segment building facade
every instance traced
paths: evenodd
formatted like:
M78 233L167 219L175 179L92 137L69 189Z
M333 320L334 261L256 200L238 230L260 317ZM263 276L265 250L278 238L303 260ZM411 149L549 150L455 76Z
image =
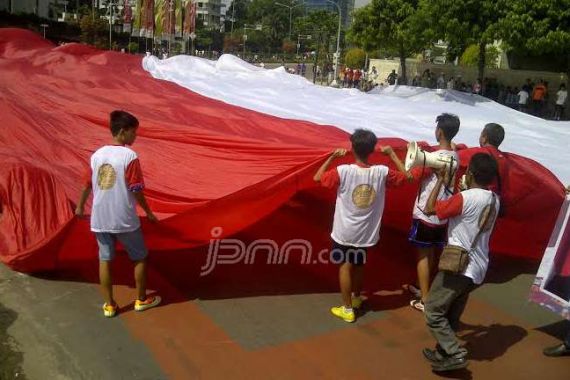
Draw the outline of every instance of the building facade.
M21 13L34 14L40 17L45 18L50 18L50 7L56 2L53 0L0 0L0 9L8 12L16 14Z
M223 13L223 8L225 8L225 4L223 4L221 0L197 0L197 12L196 10L197 19L202 20L204 25L205 26L211 29L220 29L223 19L224 11Z

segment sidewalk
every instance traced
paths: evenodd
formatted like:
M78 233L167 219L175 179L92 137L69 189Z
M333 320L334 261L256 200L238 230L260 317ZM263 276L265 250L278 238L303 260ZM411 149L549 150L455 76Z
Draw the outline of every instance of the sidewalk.
M2 379L20 378L33 379L282 379L379 379L438 379L421 355L421 349L434 344L425 326L422 314L407 306L408 295L399 289L383 290L371 295L366 313L355 324L347 324L330 316L327 308L338 302L338 295L329 291L323 293L281 292L280 276L290 276L291 272L283 268L266 276L227 277L226 283L198 283L195 289L180 288L167 272L151 272L149 281L165 299L164 306L137 314L129 307L135 290L125 285L116 287L116 299L123 308L119 318L105 319L100 312L101 299L96 284L57 279L44 279L18 274L0 265L0 334L7 332L11 342L0 347L3 359L8 346L13 351L0 364ZM529 268L521 274L500 272L500 282L492 272L488 283L474 292L464 315L462 336L470 351L471 363L467 370L449 374L446 378L475 379L567 379L570 371L570 358L545 358L541 352L543 347L557 343L556 335L562 336L565 327L558 317L526 301L532 276ZM263 286L266 293L254 296L240 295L240 289ZM320 281L298 273L301 288L304 281ZM207 296L195 298L203 291Z

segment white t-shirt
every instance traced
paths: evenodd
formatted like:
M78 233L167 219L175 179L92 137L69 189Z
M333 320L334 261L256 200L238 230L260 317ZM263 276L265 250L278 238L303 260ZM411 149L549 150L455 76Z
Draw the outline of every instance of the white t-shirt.
M489 244L490 236L494 227L500 206L499 197L488 190L480 189L470 189L462 192L443 202L436 203L436 213L442 217L449 217L448 232L448 244L453 245L460 246L469 251L479 230L479 224L484 209L492 203L492 197L495 196L495 212L492 220L487 222L487 227L481 234L474 248L470 252L470 260L468 266L463 274L472 279L475 284L481 284L485 277L488 268L489 260Z
M523 105L527 104L527 103L529 96L528 92L521 90L518 94L518 104Z
M557 96L556 105L564 105L566 101L567 97L567 91L565 90L560 90L557 92Z
M412 170L412 174L416 178L421 175L421 172L429 173L427 177L423 178L420 184L419 197L416 198L412 214L414 219L418 219L428 224L436 226L447 224L447 220L441 220L435 215L428 216L424 212L428 199L437 182L437 176L432 170L428 168L417 167ZM453 189L453 183L450 189L446 190L443 186L437 198L437 200L444 200L451 197ZM458 154L454 151L444 150L437 150L432 153L445 156L452 156L458 163L459 161Z
M91 176L90 181L93 191L93 204L91 216L91 231L96 232L121 233L134 231L140 227L140 221L136 211L136 202L133 193L144 189L144 182L136 152L125 146L108 145L97 150L91 157Z
M396 186L405 183L405 174L394 171L383 165L376 165L368 167L362 167L356 164L342 165L325 173L320 181L324 187L337 188L337 194L333 226L331 236L334 241L342 245L357 247L367 247L375 245L379 239L380 225L384 207L386 186Z

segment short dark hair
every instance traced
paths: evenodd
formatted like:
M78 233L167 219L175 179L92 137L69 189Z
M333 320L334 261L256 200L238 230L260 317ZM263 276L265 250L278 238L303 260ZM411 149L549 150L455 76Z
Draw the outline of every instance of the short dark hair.
M476 183L483 186L487 186L491 184L498 175L498 166L496 161L491 155L484 153L477 153L472 156L469 165L469 172L471 172Z
M352 148L357 157L362 160L367 159L369 155L373 152L377 143L377 137L372 131L364 129L356 129L351 136L350 140L352 144Z
M502 126L496 123L489 123L484 126L483 132L486 137L489 144L493 146L498 148L503 141L505 134L504 130Z
M446 140L451 141L455 137L459 130L460 122L459 117L453 114L447 113L443 113L436 118L437 128L441 129Z
M139 122L137 118L131 114L125 111L120 110L116 110L110 113L110 127L112 135L115 136L119 134L121 130L127 130L139 127Z

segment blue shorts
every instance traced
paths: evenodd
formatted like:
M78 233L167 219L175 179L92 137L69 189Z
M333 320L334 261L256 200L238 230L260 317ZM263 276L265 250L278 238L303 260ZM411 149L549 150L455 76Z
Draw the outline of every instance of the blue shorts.
M447 225L437 226L432 226L425 223L418 219L412 219L412 226L409 234L408 239L412 244L421 248L438 247L442 247L446 244L447 238Z
M364 265L366 261L367 249L366 247L358 247L348 246L342 245L333 240L333 245L330 256L331 263L340 264L349 263L357 266Z
M144 241L141 229L139 228L133 232L119 233L95 232L97 242L99 247L99 259L102 261L110 261L114 258L116 250L116 242L119 241L128 253L129 258L133 261L141 261L145 259L148 253Z

